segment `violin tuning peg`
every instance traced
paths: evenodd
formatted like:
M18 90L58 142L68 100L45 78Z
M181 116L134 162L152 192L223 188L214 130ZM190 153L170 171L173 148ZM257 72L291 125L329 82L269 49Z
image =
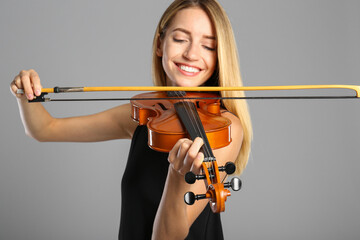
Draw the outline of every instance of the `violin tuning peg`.
M193 205L196 199L197 200L204 199L206 198L206 194L202 194L196 195L192 192L187 192L184 196L184 200L187 205Z
M241 189L242 185L242 183L240 179L236 177L232 178L230 182L224 183L224 187L232 187L230 188L234 191L239 191Z
M192 172L187 172L185 175L185 180L188 184L192 184L196 182L195 181L200 179L204 179L206 178L205 175L196 175Z
M195 183L196 179L196 175L192 172L187 172L185 175L185 180L188 184L192 184Z
M184 200L187 205L193 205L195 201L195 194L192 192L187 192L184 196Z
M225 164L226 165L218 168L220 172L221 171L225 171L228 175L229 173L229 175L234 173L236 169L236 167L234 163L232 162L228 162Z

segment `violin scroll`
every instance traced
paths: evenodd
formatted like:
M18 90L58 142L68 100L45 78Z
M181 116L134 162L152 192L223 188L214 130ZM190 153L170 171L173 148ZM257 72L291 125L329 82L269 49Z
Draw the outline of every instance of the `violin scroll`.
M241 189L242 183L240 179L236 177L232 178L230 182L222 183L220 182L219 173L220 171L224 171L228 174L231 174L235 172L236 168L235 164L231 162L227 162L224 166L218 167L215 160L213 161L211 166L207 165L210 162L204 162L202 166L202 174L196 175L192 172L185 173L185 181L190 184L194 184L196 180L204 179L207 186L207 192L204 194L198 194L196 195L192 192L187 192L184 196L184 200L187 205L193 205L196 200L206 199L210 199L210 205L214 213L215 212L223 212L225 209L225 202L228 196L232 196L231 195L230 191L226 188L230 188L234 191L238 191Z

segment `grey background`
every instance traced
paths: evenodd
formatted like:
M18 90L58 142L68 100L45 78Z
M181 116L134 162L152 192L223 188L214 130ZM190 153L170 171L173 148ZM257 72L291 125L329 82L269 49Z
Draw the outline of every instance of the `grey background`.
M75 86L150 85L151 43L155 27L161 14L169 4L171 0L133 1L90 1L0 0L0 15L1 132L0 191L0 240L117 239L120 211L120 183L128 152L129 141L123 140L98 143L39 143L25 136L15 100L9 92L9 83L21 69L35 68L39 73L44 87ZM252 154L247 168L242 176L243 189L228 199L226 212L221 215L226 239L360 239L359 153L360 115L358 100L309 100L267 101L255 100L249 102L254 128L254 138ZM246 85L339 84L359 84L360 46L360 0L221 0L230 17L238 43L242 74ZM93 113L115 106L118 102L73 103L46 103L46 107L55 117L61 117ZM336 90L318 94L352 94L352 92ZM104 96L119 96L121 93L109 93ZM120 95L132 96L134 92Z

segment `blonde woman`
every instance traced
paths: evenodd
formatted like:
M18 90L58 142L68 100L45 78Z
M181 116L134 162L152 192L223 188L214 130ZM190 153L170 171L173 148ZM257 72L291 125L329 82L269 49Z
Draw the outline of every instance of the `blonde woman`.
M41 89L40 79L35 70L22 70L11 83L11 90L17 98L22 119L27 134L39 141L91 142L118 139L132 139L128 160L122 181L122 203L119 239L223 239L220 215L212 212L206 200L199 201L190 206L185 204L183 198L185 192L191 191L197 193L207 192L202 180L190 185L184 181L184 174L189 171L199 173L204 156L200 149L203 143L202 139L197 138L193 141L186 139L179 140L169 153L160 153L149 148L147 144L147 126L138 126L131 118L131 104L125 104L94 115L61 119L53 118L40 103L30 103L26 101L40 95ZM153 78L155 85L166 86L242 86L238 62L237 51L230 23L225 12L216 0L175 0L164 13L158 25L153 41ZM230 160L237 166L237 173L241 173L245 167L248 159L252 130L246 101L224 100L222 115L231 120L232 141L228 146L213 151L218 163L223 165ZM230 96L243 93L225 92L221 96ZM16 94L18 89L24 89L25 94Z

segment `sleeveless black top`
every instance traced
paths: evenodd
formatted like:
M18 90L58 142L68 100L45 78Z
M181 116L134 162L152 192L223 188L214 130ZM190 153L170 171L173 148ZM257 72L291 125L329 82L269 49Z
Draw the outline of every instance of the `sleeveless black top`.
M151 239L153 224L158 206L160 202L167 175L168 168L169 164L167 160L168 154L155 151L148 147L148 131L146 126L138 126L133 136L127 164L122 181L122 197L121 214L119 236L119 240L146 240ZM208 203L207 206L191 226L187 240L216 240L223 239L222 227L221 225L220 214L214 214L211 210ZM173 221L177 221L175 215Z

